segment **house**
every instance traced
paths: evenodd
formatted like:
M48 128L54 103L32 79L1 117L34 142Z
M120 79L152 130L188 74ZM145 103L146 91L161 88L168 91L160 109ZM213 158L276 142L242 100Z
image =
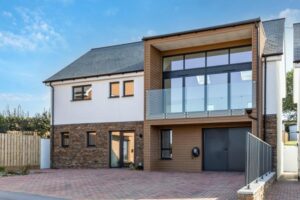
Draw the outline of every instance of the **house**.
M297 127L296 129L299 134L300 126L300 109L299 105L300 95L299 91L300 79L300 23L297 23L293 25L293 54L294 60L293 58L294 64L294 86L293 90L294 94L293 93L294 103L298 104L297 105ZM298 176L300 179L300 149L299 147L298 156Z
M52 145L52 162L54 167L126 167L132 163L143 166L145 170L159 170L197 172L204 170L221 171L243 171L245 164L245 135L249 131L273 146L273 164L279 175L282 169L281 106L285 91L284 19L277 19L263 22L258 18L233 23L204 28L148 37L144 37L143 41L93 49L65 68L44 82L52 88L53 130Z

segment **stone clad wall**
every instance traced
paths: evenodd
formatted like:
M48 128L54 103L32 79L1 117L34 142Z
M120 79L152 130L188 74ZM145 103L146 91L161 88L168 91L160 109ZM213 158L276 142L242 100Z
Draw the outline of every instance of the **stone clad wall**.
M109 131L135 131L135 163L143 162L143 122L120 122L118 123L101 123L83 124L61 125L56 125L54 128L54 145L52 159L52 167L55 168L109 168ZM87 131L95 131L97 135L96 143L96 147L87 147ZM69 132L70 142L70 146L65 148L61 146L61 132Z
M279 133L277 133L277 118L276 114L272 114L274 115L266 115L266 133L265 138L266 142L272 146L272 165L273 171L277 172L277 134L281 134Z

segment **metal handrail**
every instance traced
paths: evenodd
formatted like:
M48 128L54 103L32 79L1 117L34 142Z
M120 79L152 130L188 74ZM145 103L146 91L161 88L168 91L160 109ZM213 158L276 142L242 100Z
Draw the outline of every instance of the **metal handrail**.
M250 183L254 181L259 182L257 181L261 178L266 174L270 173L272 170L272 149L271 145L262 140L254 135L248 132L246 136L246 169L245 178L246 184L248 189L250 189Z

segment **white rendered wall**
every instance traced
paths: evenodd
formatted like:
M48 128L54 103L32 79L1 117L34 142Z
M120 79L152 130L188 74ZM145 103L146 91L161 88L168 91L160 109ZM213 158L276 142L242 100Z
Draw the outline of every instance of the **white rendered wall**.
M283 149L284 145L282 139L282 131L283 127L282 122L282 103L283 99L286 95L286 80L285 82L286 76L284 58L284 56L276 56L272 57L267 57L267 77L266 108L266 115L275 114L277 117L277 175L278 177L282 174L283 170Z
M72 81L67 81L54 83L54 125L68 124L91 123L116 122L139 121L143 121L144 115L144 84L143 71L138 73L132 73L94 78L83 79ZM72 101L72 86L81 85L85 85L90 83L92 86L92 100L80 101ZM123 97L123 81L127 80L134 80L134 97ZM109 82L120 81L120 98L109 98Z

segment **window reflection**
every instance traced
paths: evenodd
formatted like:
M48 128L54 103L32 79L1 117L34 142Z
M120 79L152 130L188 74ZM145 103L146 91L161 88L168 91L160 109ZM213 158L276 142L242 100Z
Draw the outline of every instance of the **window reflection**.
M224 50L211 51L207 52L207 65L208 67L212 66L225 65L229 64L228 61L229 61L228 56L228 49Z
M166 112L169 113L180 112L184 111L182 109L183 91L183 87L182 78L173 78L171 79L166 79L164 80L165 92L165 104Z
M189 69L205 67L205 53L196 53L194 54L187 54L185 57L185 69Z
M164 58L163 65L163 71L168 71L183 70L183 56L171 56L173 57L168 57Z
M231 81L230 88L231 86L231 109L236 109L251 108L252 106L252 71L242 71L240 72L232 72L230 73Z
M193 112L200 111L204 111L205 94L204 93L205 88L204 83L205 85L204 75L200 75L198 76L194 76L186 77L185 80L185 106L186 112Z
M217 74L207 75L207 101L208 101L207 105L207 109L208 111L219 110L224 110L228 109L228 74L226 73L219 73L221 74Z
M252 51L251 46L247 46L247 47L234 48L230 49L230 63L233 64L238 63L251 62L252 58Z

